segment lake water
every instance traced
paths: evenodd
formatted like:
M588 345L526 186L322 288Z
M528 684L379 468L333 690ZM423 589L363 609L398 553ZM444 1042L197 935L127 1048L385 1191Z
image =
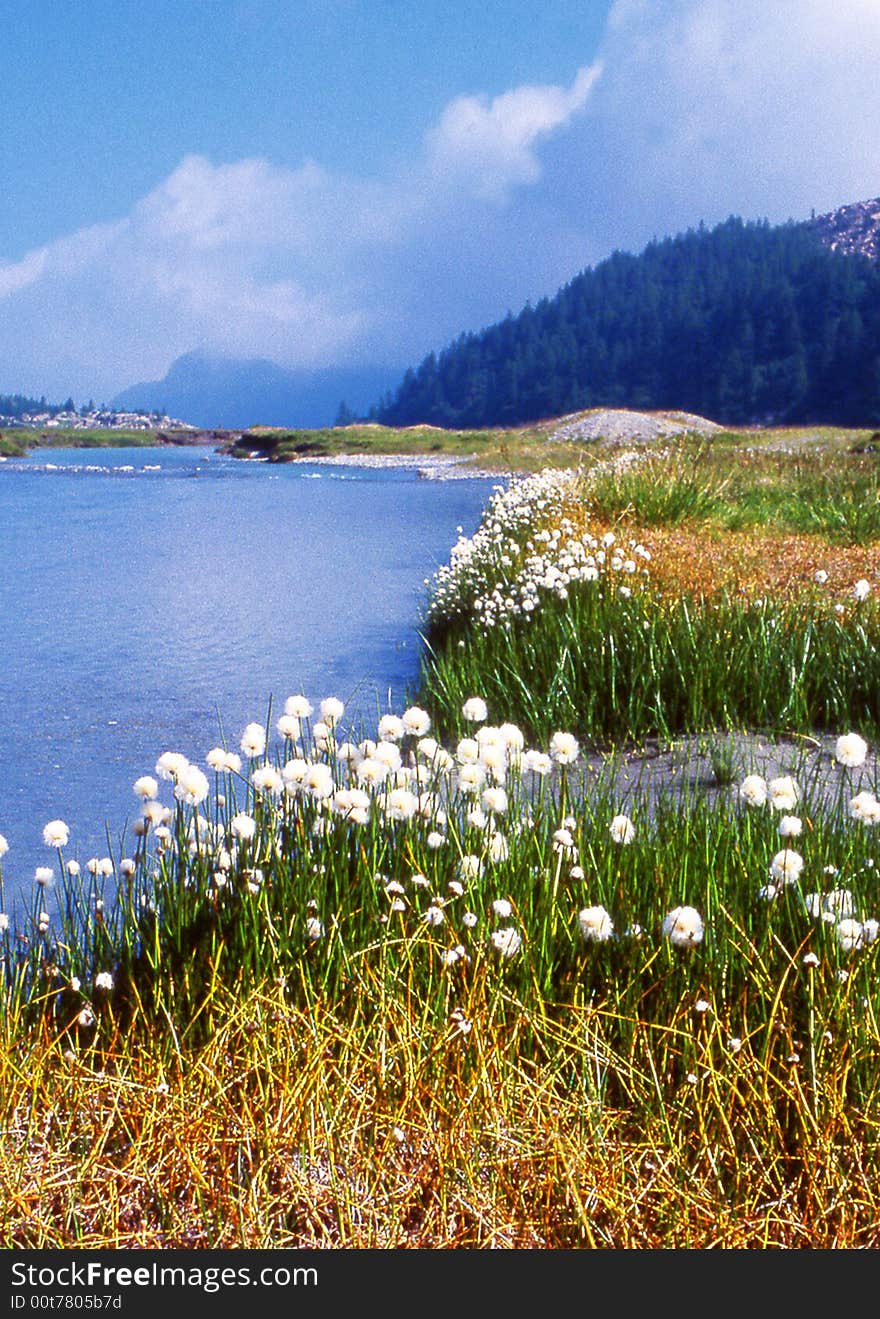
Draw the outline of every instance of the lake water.
M107 827L116 851L121 830L138 813L131 783L153 769L162 750L178 750L204 766L204 753L221 740L221 727L234 750L246 723L280 713L286 696L303 691L314 703L331 694L346 701L346 717L374 729L377 711L400 710L417 676L425 580L447 559L458 527L473 531L494 484L488 479L425 480L413 469L241 462L203 447L53 451L0 463L0 830L11 847L2 864L8 907L16 891L29 901L35 866L56 860L40 838L46 821L61 817L72 828L67 856L107 855Z

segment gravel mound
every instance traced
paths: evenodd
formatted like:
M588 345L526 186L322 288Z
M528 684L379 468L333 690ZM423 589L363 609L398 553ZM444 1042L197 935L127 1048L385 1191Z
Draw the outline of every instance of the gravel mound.
M603 409L563 418L548 435L548 442L587 442L601 440L613 446L653 442L686 433L709 434L723 431L724 427L701 416L682 412L666 413L646 413L627 410Z

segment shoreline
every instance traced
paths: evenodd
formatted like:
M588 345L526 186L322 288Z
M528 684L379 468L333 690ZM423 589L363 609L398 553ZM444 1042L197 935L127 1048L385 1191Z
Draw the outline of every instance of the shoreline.
M442 480L485 479L507 479L517 474L513 472L464 466L470 462L470 456L446 455L360 453L344 454L306 455L296 461L317 465L356 467L370 469L388 469L415 470L423 479ZM245 461L267 461L264 459L245 459Z

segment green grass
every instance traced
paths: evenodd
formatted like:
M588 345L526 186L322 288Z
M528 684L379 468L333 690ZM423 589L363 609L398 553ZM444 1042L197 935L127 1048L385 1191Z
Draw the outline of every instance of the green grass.
M437 650L429 650L423 663L421 697L450 732L462 730L461 706L470 694L478 690L491 706L540 737L558 727L568 728L594 743L625 742L712 729L835 730L852 721L876 737L880 729L880 616L873 600L838 617L824 599L780 608L725 596L710 604L684 596L672 601L646 589L625 600L611 590L584 583L570 590L564 606L549 600L533 618L483 632L465 627L449 632Z
M59 427L42 430L17 429L6 433L6 439L16 446L18 453L33 449L50 448L152 447L157 443L157 431L104 428L87 429L67 429Z

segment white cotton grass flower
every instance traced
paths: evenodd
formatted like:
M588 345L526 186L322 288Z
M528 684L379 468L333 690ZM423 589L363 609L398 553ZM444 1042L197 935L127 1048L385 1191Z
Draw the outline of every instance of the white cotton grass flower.
M369 758L384 765L390 770L394 771L400 768L402 764L402 758L400 748L393 742L381 740L373 746L371 755Z
M87 871L94 876L109 878L113 873L113 863L110 857L106 857L100 858L94 857L87 862Z
M481 876L483 869L483 864L481 858L474 854L465 854L461 856L458 865L458 873L462 880L466 882L477 879Z
M52 869L48 867L37 867L33 878L38 887L50 887L54 881L54 874Z
M181 771L174 789L174 795L177 800L189 805L198 805L205 801L209 793L209 783L207 777L197 766L189 764Z
M880 933L880 921L874 918L867 918L862 923L862 943L867 946L876 942Z
M406 728L402 719L394 714L386 714L379 719L377 730L379 739L388 742L398 742L406 735Z
M313 706L303 694L297 694L288 697L285 701L284 708L284 714L301 720L308 719L313 712Z
M299 739L302 731L301 721L297 716L289 714L282 714L278 719L276 723L276 730L280 737L289 741L295 741Z
M781 817L778 827L778 833L784 838L801 836L803 826L801 818L796 816L786 815Z
M156 800L150 800L144 804L142 811L142 817L154 826L167 824L171 818L171 809Z
M100 992L111 992L114 984L112 975L108 972L104 971L96 974L94 978L94 988Z
M255 722L251 722L245 728L240 741L240 750L249 758L257 758L264 754L266 747L266 732L264 726Z
M436 851L443 847L446 841L445 835L441 832L437 830L433 830L428 833L425 841L429 850Z
M257 826L255 818L243 811L234 816L230 822L230 829L235 838L244 842L250 841L255 837Z
M565 766L572 764L579 758L579 743L572 733L557 730L553 735L550 742L549 751L551 760L557 764Z
M0 833L0 859L7 854L9 850L9 845L5 836Z
M525 735L517 725L507 722L499 725L498 732L509 752L517 755L524 750L525 742Z
M511 902L506 899L496 899L491 904L492 910L495 916L502 919L507 919L513 914L513 908Z
M855 733L849 733L839 737L836 742L835 749L835 758L841 765L851 768L857 768L864 764L868 749L868 745L862 737Z
M582 936L586 942L604 943L614 938L614 928L612 919L606 909L600 905L583 908L579 913L578 922Z
M455 756L460 765L473 764L478 764L480 757L480 743L474 738L461 738L456 747Z
M160 755L155 768L156 774L165 781L175 781L184 768L189 764L188 758L180 752L165 751Z
M487 853L488 859L494 864L499 864L509 860L509 846L505 837L501 832L495 832L490 837L488 842Z
M356 767L364 758L360 749L356 744L349 741L346 741L339 744L336 750L336 755L337 761L341 764L347 764L356 768Z
M405 788L397 788L390 792L385 801L385 812L390 820L398 822L404 822L412 819L416 812L418 804L418 799L412 792Z
M465 701L462 708L463 717L469 722L480 723L485 722L488 717L488 711L486 703L482 697L474 696Z
M619 844L628 844L632 842L635 836L635 828L630 818L622 813L614 816L610 824L609 829L613 841Z
M556 830L553 835L553 851L557 854L561 854L569 856L573 860L577 860L577 848L571 830L564 826Z
M149 800L157 797L159 789L157 780L153 777L149 775L145 775L138 778L133 785L133 790L134 794L144 800Z
M880 803L872 792L862 791L850 800L849 807L849 814L851 818L867 825L873 826L880 822Z
M853 918L845 918L839 922L836 928L836 936L838 944L842 952L851 952L863 947L863 928L861 923Z
M814 574L814 581L819 585L825 584L828 580L828 574L826 570L822 569L817 569Z
M331 806L334 813L350 823L361 827L367 825L369 818L370 796L366 791L356 788L349 789L338 789L331 798Z
M686 905L676 907L667 914L662 923L662 933L675 948L683 949L694 947L702 941L704 934L703 919L695 908Z
M771 804L774 809L785 812L793 811L800 797L800 789L794 778L790 776L781 776L770 780L768 787L768 793Z
M10 927L10 921L9 917L6 913L0 912L0 933L4 933L8 931Z
M480 764L465 764L460 767L456 782L458 789L462 794L474 796L481 791L486 780L486 769Z
M436 927L442 924L446 918L442 907L433 902L426 910L423 916L424 923L432 927Z
M756 774L751 774L746 776L739 788L739 798L751 806L760 807L766 804L768 793L768 785L763 776Z
M276 795L280 793L284 785L284 781L280 771L271 765L263 765L254 770L251 777L252 786L258 791Z
M855 916L855 902L851 890L843 888L835 888L822 896L822 905L825 911L839 918Z
M315 800L323 800L331 797L335 787L331 765L318 762L310 764L302 780L302 790Z
M859 602L865 601L871 593L871 586L867 579L861 578L855 582L852 588L851 594L854 599Z
M769 870L770 879L784 886L796 884L800 877L804 864L804 860L800 853L789 848L780 851L773 857Z
M242 765L241 758L238 754L216 746L208 752L205 759L208 766L218 772L240 773Z
M524 769L541 777L545 777L551 773L553 765L551 758L547 753L535 749L531 749L525 752L522 762Z
M319 708L321 720L331 728L334 728L343 715L345 707L343 702L334 696L324 698L320 703Z
M75 878L79 876L81 872L80 864L75 860L71 859L66 864L66 871L70 877Z
M318 917L313 915L308 917L306 923L306 934L309 942L316 942L325 936L325 928L323 923Z
M503 958L508 959L513 958L522 946L522 937L517 929L513 927L505 927L493 932L490 937L490 941L493 947Z
M413 706L406 709L402 716L402 721L406 735L418 738L425 738L431 728L431 719L427 712L419 707Z
M63 820L57 819L49 822L44 827L42 835L44 844L49 847L62 848L68 844L69 838L69 827Z
M329 724L323 721L318 721L312 725L312 739L316 750L321 753L325 753L329 751L333 737L333 729Z
M508 797L504 788L496 786L489 786L482 792L481 800L484 808L491 813L498 815L505 814L508 809Z
M825 921L826 925L832 925L844 917L855 914L855 905L850 889L831 889L831 893L807 893L803 901L807 914L816 921Z

